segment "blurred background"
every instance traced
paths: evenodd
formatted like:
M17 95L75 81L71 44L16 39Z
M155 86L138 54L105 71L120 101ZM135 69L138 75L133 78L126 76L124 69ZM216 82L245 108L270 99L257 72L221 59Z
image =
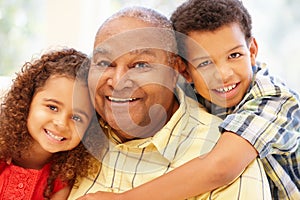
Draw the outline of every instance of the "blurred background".
M45 51L52 48L65 46L77 48L90 56L92 50L94 37L97 30L101 23L114 12L126 6L133 5L139 5L151 7L159 11L169 17L174 9L186 0L77 0L0 0L0 86L5 87L8 82L26 61L30 61L33 58L38 57ZM257 40L259 47L258 61L266 62L272 74L278 76L286 82L288 86L299 92L300 92L300 68L298 65L298 58L300 58L300 0L243 0L244 4L247 8L251 15L253 20L253 33Z

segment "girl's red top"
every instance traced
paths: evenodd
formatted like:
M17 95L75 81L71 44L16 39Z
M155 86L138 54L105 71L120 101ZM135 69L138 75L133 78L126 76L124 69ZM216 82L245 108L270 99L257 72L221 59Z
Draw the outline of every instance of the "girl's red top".
M40 200L44 199L43 194L44 189L47 183L47 179L49 176L50 168L51 164L46 164L43 168L39 170L33 169L27 169L17 166L13 164L8 164L5 162L0 162L0 200ZM64 183L57 178L54 185L53 194L66 186L66 183Z

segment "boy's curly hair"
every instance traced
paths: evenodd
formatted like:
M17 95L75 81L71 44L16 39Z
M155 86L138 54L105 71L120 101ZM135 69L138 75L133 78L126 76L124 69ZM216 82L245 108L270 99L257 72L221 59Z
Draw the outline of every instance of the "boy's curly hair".
M171 16L171 20L173 24L174 29L179 33L177 38L178 46L180 54L185 56L184 48L184 38L189 35L190 32L195 31L214 31L223 26L228 25L232 23L238 23L245 36L246 42L252 35L251 31L252 27L252 20L250 15L240 0L188 0L176 9Z
M33 140L27 129L27 119L31 102L34 94L39 88L43 87L49 77L55 75L59 75L81 81L87 84L87 77L90 61L86 55L74 49L66 49L51 51L41 56L41 58L34 61L25 63L15 79L8 93L4 96L4 100L1 104L0 123L0 161L4 161L10 159L14 160L21 157L23 153L29 153ZM86 132L82 141L76 148L72 150L53 154L51 161L51 168L50 173L44 193L44 198L50 198L52 194L55 179L59 177L64 182L71 186L75 183L76 177L81 176L85 176L96 170L97 165L94 159L85 147L88 143L90 149L94 147L99 149L102 145L101 134L96 134L99 128L96 116L94 116L87 131Z

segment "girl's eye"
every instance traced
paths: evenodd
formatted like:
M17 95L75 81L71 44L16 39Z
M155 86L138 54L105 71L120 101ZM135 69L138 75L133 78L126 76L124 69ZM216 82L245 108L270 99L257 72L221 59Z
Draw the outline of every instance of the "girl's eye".
M211 62L213 61L207 60L203 62L198 65L197 68L200 68L205 67L213 63Z
M234 58L238 58L242 55L239 53L233 53L229 55L230 60L231 59Z
M51 105L47 105L48 108L53 111L58 111L58 108L55 106Z
M140 62L135 64L134 63L133 68L147 68L151 66L147 63L143 62Z
M77 122L81 122L82 120L83 119L79 116L76 115L72 116L72 119Z

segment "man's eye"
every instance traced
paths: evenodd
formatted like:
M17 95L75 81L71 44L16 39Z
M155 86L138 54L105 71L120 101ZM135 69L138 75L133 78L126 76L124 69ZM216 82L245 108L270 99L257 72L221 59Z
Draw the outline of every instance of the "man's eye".
M208 60L206 61L205 61L201 63L196 67L199 68L205 67L213 63L209 60Z
M76 115L72 116L72 118L74 121L81 122L82 120L83 119L79 116Z
M47 105L47 106L50 110L57 111L58 111L58 108L55 106L51 105Z
M111 62L107 61L99 61L101 62L96 62L96 65L99 67L109 67L111 64Z
M147 68L151 66L149 64L144 62L139 62L141 63L135 63L133 66L133 68Z
M234 58L238 58L242 55L239 53L233 53L229 55L230 60L231 59Z

